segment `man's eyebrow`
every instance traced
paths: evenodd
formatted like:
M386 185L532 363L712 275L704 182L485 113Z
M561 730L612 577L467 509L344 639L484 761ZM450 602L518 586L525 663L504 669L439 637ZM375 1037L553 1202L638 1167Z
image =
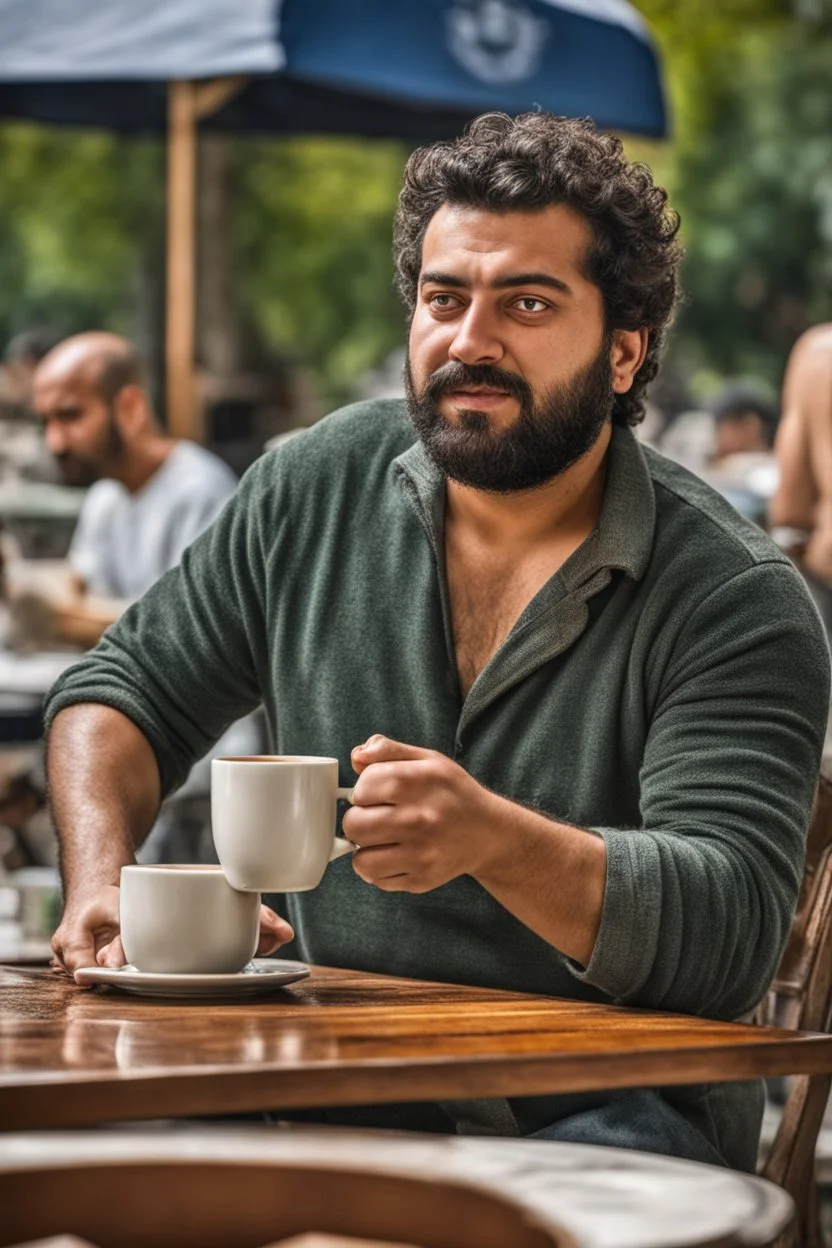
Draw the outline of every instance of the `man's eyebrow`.
M569 296L573 294L572 288L565 282L545 272L525 272L527 273L511 274L494 280L490 285L495 289L504 289L516 286L535 285L547 286Z
M465 288L468 284L461 278L448 273L433 271L429 271L421 274L419 280L420 287L427 284L445 285L460 288Z
M567 283L545 272L529 272L525 273L511 274L493 280L490 284L492 289L509 289L517 286L540 285L552 288L568 296L572 296L574 292ZM448 273L428 270L420 275L420 286L431 284L449 286L455 288L467 288L469 284L461 277Z

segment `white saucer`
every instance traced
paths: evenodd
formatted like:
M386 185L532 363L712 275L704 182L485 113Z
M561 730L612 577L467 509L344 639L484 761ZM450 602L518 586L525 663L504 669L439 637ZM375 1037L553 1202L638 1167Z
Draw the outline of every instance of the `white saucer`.
M240 972L227 974L179 974L142 972L130 965L114 968L94 966L77 970L74 977L79 985L108 985L136 995L182 997L247 997L273 991L291 983L307 977L310 973L307 964L279 959L255 958Z

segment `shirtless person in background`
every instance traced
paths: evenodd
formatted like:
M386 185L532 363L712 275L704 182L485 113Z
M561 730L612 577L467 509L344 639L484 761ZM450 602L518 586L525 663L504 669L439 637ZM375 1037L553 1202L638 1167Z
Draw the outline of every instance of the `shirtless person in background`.
M772 502L770 517L771 535L807 576L828 628L832 625L832 323L815 326L800 337L791 352L784 381L781 420L775 446L781 473L779 488Z

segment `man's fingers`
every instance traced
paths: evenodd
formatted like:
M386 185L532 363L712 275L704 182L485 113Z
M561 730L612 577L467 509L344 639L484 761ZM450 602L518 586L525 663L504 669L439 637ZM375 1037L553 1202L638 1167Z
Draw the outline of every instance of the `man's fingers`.
M257 956L267 956L294 938L294 931L290 924L268 907L261 905L260 918L260 937L257 950Z
M92 931L84 930L68 933L59 928L52 940L52 947L55 960L69 975L73 975L76 969L95 965L96 961L95 943Z
M365 882L382 887L386 881L396 879L405 879L407 874L403 869L402 855L399 846L390 844L358 849L353 856L353 869Z
M52 947L55 957L70 975L80 968L97 965L97 951L112 942L119 932L119 891L117 887L107 886L87 902L66 913L52 940ZM121 965L124 960L122 952L120 961L113 965ZM120 941L116 952L121 950Z
M407 830L407 825L401 808L391 805L373 805L363 806L355 805L345 813L342 824L343 835L358 846L375 846L398 843Z
M421 804L429 794L436 791L438 780L436 766L432 759L421 758L413 760L380 761L369 764L361 774L354 788L353 807L381 806L396 807L410 802Z
M431 757L434 752L423 748L396 741L376 733L366 741L352 750L351 758L354 769L360 773L372 763L388 761L415 761Z
M117 968L125 964L126 960L120 936L116 935L113 939L99 949L96 955L96 963L100 966L108 968Z

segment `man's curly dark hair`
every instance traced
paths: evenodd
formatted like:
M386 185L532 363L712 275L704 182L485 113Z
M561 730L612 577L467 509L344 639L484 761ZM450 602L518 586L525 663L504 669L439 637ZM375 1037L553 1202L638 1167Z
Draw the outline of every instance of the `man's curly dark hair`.
M397 287L412 316L416 303L423 240L430 220L443 204L463 205L495 212L532 211L563 203L582 215L591 225L595 240L584 262L584 275L600 289L604 303L607 329L649 329L647 354L629 392L615 395L613 421L634 426L643 419L646 389L658 371L661 350L678 294L678 270L682 250L677 238L679 216L668 207L667 191L656 185L647 166L627 160L620 139L598 131L590 119L570 119L537 112L513 118L498 112L477 117L459 138L417 149L407 163L394 226L394 253Z

